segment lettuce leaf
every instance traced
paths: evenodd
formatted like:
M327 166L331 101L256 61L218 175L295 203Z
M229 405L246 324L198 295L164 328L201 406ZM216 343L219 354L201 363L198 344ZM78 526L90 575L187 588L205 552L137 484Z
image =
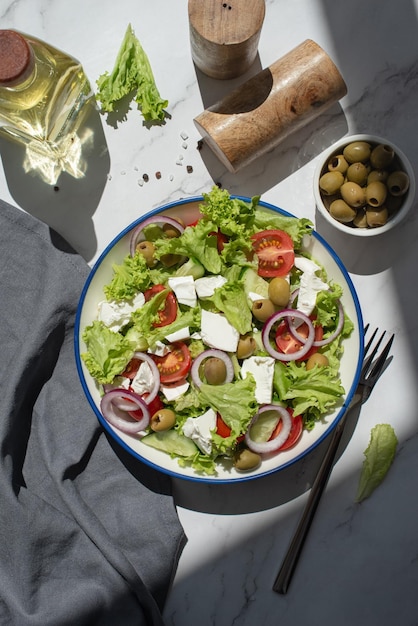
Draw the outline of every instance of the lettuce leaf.
M121 265L113 264L113 276L111 282L103 288L106 296L107 300L113 300L118 301L134 297L138 292L142 292L149 287L151 282L149 269L146 264L144 256L138 253L133 256L127 255Z
M134 347L129 341L119 333L115 333L108 328L100 321L94 321L91 325L85 328L82 336L87 348L87 352L80 354L87 367L91 375L101 384L111 383L116 376L125 369L132 357L134 352Z
M371 431L371 436L369 444L364 453L365 457L359 482L357 493L355 498L356 502L360 502L371 495L374 490L382 481L386 475L393 461L396 452L398 441L394 430L392 426L388 424L377 424Z
M247 303L247 297L244 291L243 286L236 282L232 284L228 282L215 290L214 295L209 298L220 311L224 313L227 319L238 331L242 336L252 330L252 314Z
M136 92L135 99L145 121L163 121L165 117L165 110L168 105L168 101L161 98L157 88L149 60L133 30L131 24L129 24L117 56L112 73L104 72L97 80L98 91L96 97L101 104L102 111L112 112L122 98Z
M232 198L227 190L214 186L209 194L203 194L205 203L199 206L200 211L204 217L215 224L221 232L229 237L233 237L245 235L250 229L253 225L257 206L259 200L259 196L252 198L250 204L238 198Z

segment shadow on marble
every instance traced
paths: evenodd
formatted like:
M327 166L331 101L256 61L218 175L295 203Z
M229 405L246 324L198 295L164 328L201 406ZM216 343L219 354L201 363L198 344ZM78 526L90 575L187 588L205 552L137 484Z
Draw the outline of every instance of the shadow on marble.
M312 484L328 445L330 435L302 459L279 471L254 480L248 480L232 484L209 484L201 482L178 479L173 479L173 492L176 505L186 509L220 515L238 515L271 509L291 501L307 491ZM347 423L336 458L336 463L341 456L349 443L360 415L360 408L355 408L348 417Z
M99 113L95 107L91 106L84 122L79 131L80 136L88 137L87 147L83 151L84 166L87 175L75 179L64 171L59 177L55 186L47 184L37 175L25 172L23 166L26 151L22 145L1 137L0 142L0 149L6 181L10 193L16 204L27 212L45 223L58 233L87 261L93 257L97 249L97 241L92 218L100 202L110 168L110 158Z

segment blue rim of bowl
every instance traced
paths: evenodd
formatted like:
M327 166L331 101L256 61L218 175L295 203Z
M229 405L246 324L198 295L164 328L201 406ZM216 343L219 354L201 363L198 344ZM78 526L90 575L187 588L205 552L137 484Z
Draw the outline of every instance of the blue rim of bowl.
M74 345L77 370L83 390L93 411L104 429L123 449L139 461L156 470L172 477L195 482L210 484L235 484L262 478L287 468L301 460L309 454L331 433L343 416L352 399L359 381L364 352L364 341L363 332L359 332L360 347L356 370L352 385L346 396L344 403L328 429L307 449L284 464L255 475L244 475L233 478L212 478L208 476L190 476L162 467L143 457L126 444L109 425L98 409L89 391L83 372L80 354L80 320L85 298L91 282L102 261L113 247L128 233L147 218L181 205L185 205L195 202L203 202L203 196L196 196L185 199L177 200L153 209L129 225L111 241L96 261L87 279L82 291L76 313L74 336ZM355 306L358 328L363 330L363 320L359 300L354 286L348 273L339 257L328 243L314 230L312 234L328 252L340 269L350 290ZM296 216L274 205L259 200L258 205L288 217L296 218ZM246 202L252 201L249 197L234 195L230 196Z

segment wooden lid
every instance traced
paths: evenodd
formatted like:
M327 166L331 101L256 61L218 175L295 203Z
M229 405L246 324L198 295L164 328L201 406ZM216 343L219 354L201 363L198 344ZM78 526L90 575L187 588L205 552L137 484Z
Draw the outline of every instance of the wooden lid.
M0 83L11 83L17 80L24 75L30 64L31 60L31 50L25 38L16 31L8 30L0 30Z
M206 40L219 45L229 45L238 44L246 41L260 31L263 23L265 12L265 0L230 0L226 2L222 0L189 0L189 20L194 29Z

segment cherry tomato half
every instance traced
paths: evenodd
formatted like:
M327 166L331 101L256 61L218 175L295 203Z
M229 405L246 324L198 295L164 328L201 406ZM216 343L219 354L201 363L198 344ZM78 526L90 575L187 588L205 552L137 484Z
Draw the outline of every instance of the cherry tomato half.
M295 336L289 329L288 320L282 320L277 327L275 339L276 344L279 351L285 354L292 354L302 349L303 343L297 340ZM297 333L305 340L308 336L308 327L306 323L302 323L297 329ZM315 325L315 332L314 341L321 341L323 337L323 329L321 325ZM313 346L304 356L301 360L306 361L310 356L318 351L317 346ZM315 318L311 318L313 322Z
M303 428L303 419L301 415L293 416L293 412L292 409L288 409L288 410L292 417L292 424L291 429L289 435L287 439L279 449L279 451L284 451L294 446L299 440L302 434ZM282 421L281 419L272 434L270 440L274 439L278 435L281 430L282 426Z
M184 342L176 342L171 345L171 351L163 356L159 356L155 355L152 357L155 362L160 373L160 379L162 384L168 384L176 382L186 377L191 367L191 356L188 348Z
M220 414L218 413L217 412L216 423L216 433L220 436L224 438L230 437L231 433L231 429L223 420ZM245 436L246 435L242 435L238 437L237 438L238 443L239 442L243 440Z
M258 258L258 274L263 277L285 276L290 271L294 264L294 247L292 238L285 232L281 230L265 230L252 235L253 249Z
M174 293L169 292L166 297L164 307L158 311L159 322L154 322L153 325L155 327L162 327L167 325L171 323L176 319L177 315L177 302ZM147 302L154 296L158 293L166 289L167 288L163 285L158 284L151 287L144 292L145 301Z

